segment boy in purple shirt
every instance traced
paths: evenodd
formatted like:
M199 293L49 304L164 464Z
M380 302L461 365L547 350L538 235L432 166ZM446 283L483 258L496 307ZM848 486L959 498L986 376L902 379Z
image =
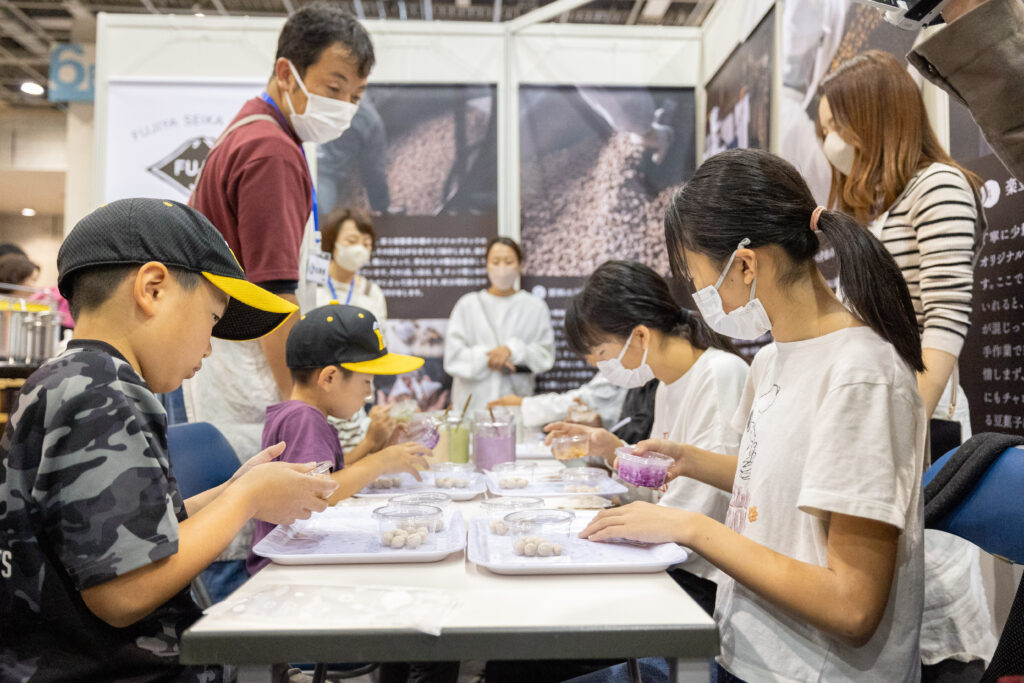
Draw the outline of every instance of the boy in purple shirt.
M405 471L420 479L417 468L432 451L416 442L394 445L368 455L345 467L345 457L336 431L327 420L328 416L347 419L360 409L372 392L372 376L407 373L423 366L423 359L388 352L380 325L368 310L332 303L304 314L289 332L286 349L286 360L292 376L293 388L289 400L268 407L262 440L264 444L287 444L280 460L295 463L330 461L333 472L330 476L338 487L328 499L329 506L354 494L382 475ZM269 561L250 550L246 565L250 575L262 569ZM271 524L257 520L252 541L254 546L275 527Z

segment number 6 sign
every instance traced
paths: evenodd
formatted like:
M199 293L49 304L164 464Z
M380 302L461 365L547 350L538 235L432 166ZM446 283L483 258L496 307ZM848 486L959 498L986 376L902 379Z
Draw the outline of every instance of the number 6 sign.
M95 56L95 49L93 45L71 44L55 44L50 53L49 88L49 100L55 102L92 102L94 98Z

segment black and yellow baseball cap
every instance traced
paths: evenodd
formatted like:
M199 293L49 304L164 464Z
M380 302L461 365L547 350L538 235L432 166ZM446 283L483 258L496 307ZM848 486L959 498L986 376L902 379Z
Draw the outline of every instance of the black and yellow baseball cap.
M212 329L213 337L236 341L260 338L280 326L299 307L246 280L244 271L222 236L207 218L191 207L174 201L146 198L133 198L111 202L100 207L79 221L61 245L58 255L58 287L64 298L70 298L74 284L74 274L84 269L100 266L141 264L156 261L168 266L200 274L230 297L225 313Z
M418 370L425 363L422 358L388 352L382 328L371 312L361 308L333 302L303 314L290 331L286 348L286 360L289 368L318 368L334 365L356 372L377 375L394 375Z

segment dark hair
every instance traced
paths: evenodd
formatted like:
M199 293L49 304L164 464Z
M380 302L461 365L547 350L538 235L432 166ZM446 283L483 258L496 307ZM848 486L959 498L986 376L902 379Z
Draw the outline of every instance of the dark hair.
M818 235L810 229L810 219L817 205L805 182L793 165L763 150L737 149L720 153L704 162L689 182L675 193L665 215L665 236L673 274L687 277L683 249L703 254L722 266L744 238L750 239L750 248L778 245L794 263L794 268L782 278L793 282L815 265L813 258L819 247ZM919 372L924 369L916 317L907 285L898 266L880 241L848 215L838 211L822 211L818 221L819 230L828 236L835 250L842 290L856 315L893 346L910 367Z
M369 34L352 14L339 6L316 2L301 8L289 17L279 36L275 61L283 57L291 61L301 76L305 75L307 68L318 61L325 49L336 43L343 44L357 64L359 75L364 78L368 76L375 63L374 49Z
M362 234L370 236L372 245L376 247L376 237L371 218L368 212L357 208L340 208L333 211L325 218L324 224L321 228L321 248L323 252L333 253L337 237L346 221L353 221L358 231Z
M518 262L521 264L525 261L523 252L519 244L513 239L506 237L493 237L487 244L485 255L485 261L489 256L490 252L493 247L500 244L509 247L515 252Z
M39 266L28 259L25 255L17 253L9 253L0 257L0 283L19 285L34 273L39 270Z
M2 243L0 246L0 257L10 254L16 254L27 257L26 252L19 246L13 243Z
M320 373L328 366L323 367L305 368L289 368L289 370L293 383L300 385L308 385L318 378ZM353 375L353 371L337 366L341 373L343 379L347 379Z
M71 275L72 280L69 285L70 293L68 300L69 312L76 321L80 313L96 310L108 300L125 279L134 274L141 266L134 264L117 264L119 265L88 267ZM167 266L169 272L184 289L190 291L196 289L204 278L201 274L175 267Z
M675 300L665 279L648 266L634 261L614 260L603 263L588 277L581 292L571 300L565 315L565 329L567 342L571 350L580 355L585 355L609 338L626 339L638 325L643 325L668 335L684 339L697 349L716 348L737 353L732 341L710 329L697 313L681 308Z

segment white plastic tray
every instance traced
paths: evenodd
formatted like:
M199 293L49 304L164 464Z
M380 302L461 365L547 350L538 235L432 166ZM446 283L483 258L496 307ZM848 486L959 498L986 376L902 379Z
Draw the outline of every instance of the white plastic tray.
M516 455L517 459L554 459L549 447L544 444L542 440L519 442L516 446Z
M378 522L372 518L372 506L337 506L288 526L278 526L254 547L255 553L280 564L366 564L389 563L421 563L438 561L466 547L466 523L458 511L449 511L443 531L432 535L425 545L415 550L381 548Z
M495 495L510 496L556 497L578 495L588 495L611 496L626 493L628 489L623 484L608 477L601 479L600 490L595 492L566 492L564 483L560 479L560 470L538 469L534 482L525 488L517 489L506 489L501 487L497 477L491 472L486 472L486 484L489 491Z
M671 543L643 546L620 543L600 543L579 539L576 535L593 519L593 514L577 512L571 531L566 553L559 557L524 557L513 554L511 537L490 534L487 517L476 517L469 522L468 560L495 573L511 575L632 573L655 573L686 560L688 553L686 549Z
M466 489L446 488L438 488L434 486L434 473L427 471L421 472L422 481L418 482L408 472L393 476L400 476L402 480L402 487L385 490L365 488L355 494L356 497L365 498L378 498L385 499L408 493L439 492L447 494L455 501L466 501L471 500L487 490L487 486L483 475L475 472L470 475L469 485Z

